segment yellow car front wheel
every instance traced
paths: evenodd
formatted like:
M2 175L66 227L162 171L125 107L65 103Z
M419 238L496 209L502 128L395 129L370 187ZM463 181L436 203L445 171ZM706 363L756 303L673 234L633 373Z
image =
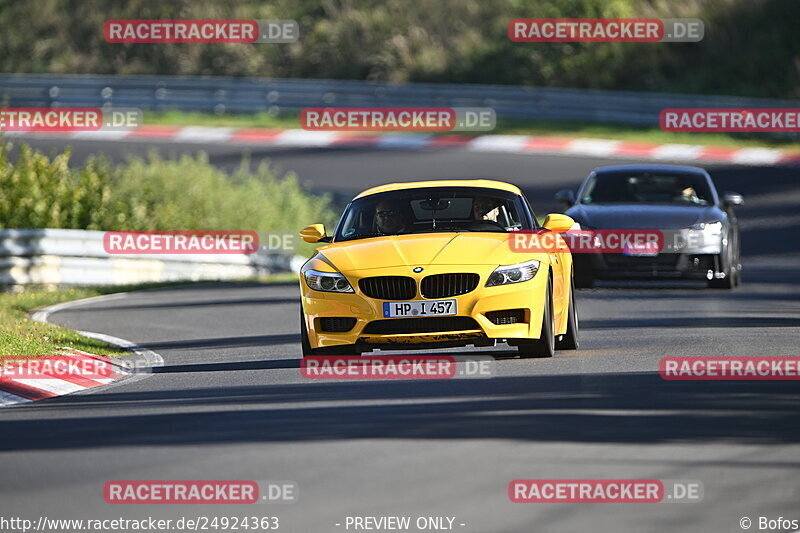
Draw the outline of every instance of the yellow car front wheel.
M554 333L555 329L553 307L551 282L548 282L544 301L545 306L541 331L540 338L521 342L518 346L518 351L521 358L542 358L553 357L555 350L555 338Z
M570 286L570 296L568 312L567 330L556 342L556 349L573 350L579 349L579 321L577 308L575 298L575 285L573 281Z

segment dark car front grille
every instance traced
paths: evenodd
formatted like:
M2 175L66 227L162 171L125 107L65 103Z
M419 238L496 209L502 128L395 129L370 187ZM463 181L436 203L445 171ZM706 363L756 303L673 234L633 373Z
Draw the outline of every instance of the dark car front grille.
M319 319L319 326L321 331L326 332L346 332L352 330L357 321L355 318L349 317L324 317Z
M607 266L613 269L627 270L632 271L667 270L676 269L679 258L679 254L669 253L665 253L654 256L628 256L620 254L604 254L603 258Z
M443 298L461 295L474 291L479 282L479 275L472 273L447 273L428 276L423 279L420 287L422 296L426 298Z
M453 316L451 317L436 317L395 319L379 320L371 322L363 329L363 334L411 334L455 331L476 330L481 329L472 317Z
M359 281L359 287L362 292L369 297L377 299L388 300L408 300L413 299L416 295L416 282L412 277L398 276L380 276L360 279Z

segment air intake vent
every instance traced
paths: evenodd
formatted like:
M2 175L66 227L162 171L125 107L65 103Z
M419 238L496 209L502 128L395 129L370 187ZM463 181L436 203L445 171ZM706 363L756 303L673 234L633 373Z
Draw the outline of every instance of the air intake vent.
M363 278L359 282L359 287L362 292L369 297L377 299L388 300L409 300L416 297L416 283L414 279L410 277L400 276L382 276L378 277Z
M355 326L357 319L350 317L324 317L319 319L320 330L324 332L346 332L351 330Z
M363 329L363 334L409 334L443 332L473 330L481 330L476 321L470 317L455 316L453 317L434 317L379 320L371 322Z
M514 309L510 310L494 311L487 312L485 316L495 325L504 325L522 323L524 322L525 313L523 309Z
M424 298L443 298L456 296L468 293L474 290L477 286L479 282L479 275L472 273L449 273L445 274L432 275L424 278L421 283L421 293Z

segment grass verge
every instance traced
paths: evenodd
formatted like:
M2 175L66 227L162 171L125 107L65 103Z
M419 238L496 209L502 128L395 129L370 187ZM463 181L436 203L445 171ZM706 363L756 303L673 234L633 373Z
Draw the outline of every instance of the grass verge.
M129 353L111 345L83 336L70 329L56 325L33 321L29 315L34 310L59 303L112 293L187 285L194 285L212 283L243 283L241 282L179 282L136 284L137 285L54 289L39 287L30 287L21 292L8 292L0 293L0 358L8 356L38 356L55 354L59 349L67 347L101 355L120 356ZM290 282L297 281L297 275L293 273L266 276L244 281L263 283Z
M667 132L655 127L639 127L620 125L603 125L561 122L544 122L505 120L499 120L496 129L485 134L500 134L557 137L580 137L606 139L648 143L665 143L733 147L761 147L791 150L800 150L800 139L749 134ZM145 124L164 125L248 128L289 129L301 128L298 117L276 117L268 113L248 114L216 115L192 112L169 111L164 113L146 113L144 119Z
M86 337L64 327L34 321L27 315L35 309L55 304L105 294L101 288L75 288L56 290L50 290L43 288L37 288L18 293L0 293L0 357L11 356L34 356L55 354L59 349L67 347L102 355L118 356L128 353L108 344Z

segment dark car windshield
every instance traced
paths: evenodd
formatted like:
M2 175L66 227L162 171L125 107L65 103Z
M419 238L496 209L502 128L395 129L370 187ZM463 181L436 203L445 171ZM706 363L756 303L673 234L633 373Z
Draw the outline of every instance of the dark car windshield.
M472 187L437 187L421 189L408 189L375 194L354 200L346 209L336 232L334 241L344 241L378 236L457 231L508 232L533 228L519 195L496 189Z
M581 194L580 202L584 204L628 203L649 203L693 206L707 206L713 204L713 195L704 176L695 174L683 173L627 172L604 172L591 176Z

